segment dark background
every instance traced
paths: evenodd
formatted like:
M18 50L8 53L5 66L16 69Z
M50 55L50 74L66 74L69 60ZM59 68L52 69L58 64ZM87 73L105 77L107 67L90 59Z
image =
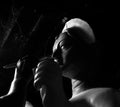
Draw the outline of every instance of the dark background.
M18 12L21 8L21 11L18 17L17 21L19 24L19 28L17 24L13 28L4 45L0 49L0 70L1 68L0 75L0 95L2 95L6 94L8 90L14 74L14 70L13 68L4 70L2 67L3 66L10 63L16 62L21 56L27 52L33 55L40 57L44 55L45 48L47 40L48 40L49 36L56 35L60 32L62 26L63 26L61 22L64 17L67 17L68 19L72 18L77 17L81 18L85 20L90 24L93 29L94 32L97 39L98 46L104 50L105 56L105 61L114 63L115 66L118 71L119 67L119 26L118 22L119 10L116 2L115 1L109 2L111 1L99 0L82 0L74 1L76 0L71 1L59 0L54 1L40 0L33 0L29 1L19 0L20 1L14 0L8 0L10 1L1 0L0 3L0 22L2 23L0 26L0 46L2 43L3 39L5 36L5 28L1 27L3 25L9 26L10 20L11 22L12 11L13 7ZM35 106L38 106L38 101L40 102L41 100L39 96L39 92L36 91L33 86L32 81L31 83L28 90L28 100L32 102ZM24 36L23 37L27 38L32 30L32 29L39 18L40 16L41 18L38 27L35 32L32 33L32 40L30 40L30 44L27 48L26 47L27 51L23 52L23 42L21 42L20 34ZM71 96L70 84L68 79L64 78L64 85L66 93L68 98ZM70 91L66 91L69 89ZM60 30L57 29L60 28ZM50 51L50 49L47 50Z

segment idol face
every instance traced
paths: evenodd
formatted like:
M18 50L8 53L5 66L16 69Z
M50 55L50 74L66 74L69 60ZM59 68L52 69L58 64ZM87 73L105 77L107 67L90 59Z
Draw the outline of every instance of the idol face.
M83 53L82 51L84 50L81 48L84 48L80 46L80 42L79 44L78 41L71 35L70 35L66 32L63 33L62 32L59 36L59 37L56 38L53 48L53 53L52 55L59 64L63 72L63 76L71 78L82 69L83 65L81 65L85 62L83 62L84 60L84 56L82 55Z

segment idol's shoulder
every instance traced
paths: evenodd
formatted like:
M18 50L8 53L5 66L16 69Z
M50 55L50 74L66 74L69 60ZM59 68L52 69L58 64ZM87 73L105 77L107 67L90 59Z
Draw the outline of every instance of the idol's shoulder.
M71 102L72 107L74 106L75 107L120 107L120 91L110 88L93 88L95 89L90 89L82 92L77 95L71 97L73 98L69 99L70 104Z

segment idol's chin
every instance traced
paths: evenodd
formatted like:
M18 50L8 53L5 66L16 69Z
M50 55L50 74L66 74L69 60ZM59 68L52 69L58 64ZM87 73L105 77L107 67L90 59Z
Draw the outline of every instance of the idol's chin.
M64 64L63 62L61 63L58 59L54 59L54 60L60 67L62 71L62 75L65 77L69 78L73 78L75 73L76 67L75 68L74 64L70 63Z
M65 65L61 66L62 72L62 74L64 77L71 78L71 71L72 73L71 65L63 66Z
M62 70L62 74L63 76L71 79L75 77L76 77L76 75L80 72L78 66L77 68L74 64L70 64L67 66L63 66Z

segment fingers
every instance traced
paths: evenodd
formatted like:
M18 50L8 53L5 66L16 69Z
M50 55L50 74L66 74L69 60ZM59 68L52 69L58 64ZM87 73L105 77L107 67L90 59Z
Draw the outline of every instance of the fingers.
M17 63L17 67L16 65L17 69L20 69L22 72L24 67L25 61L26 60L21 60L19 59Z
M33 78L33 74L32 70L35 65L37 65L38 61L38 60L33 57L29 56L26 56L18 60L17 65L16 69L15 67L16 75L15 77L18 79L20 78L21 79L25 79L23 80L28 81L28 84Z
M55 62L53 58L42 58L38 64L36 68L35 70L34 68L34 84L35 88L40 89L41 85L45 84L49 84L54 83L54 82L58 76L61 76L60 70L61 72L59 65Z

